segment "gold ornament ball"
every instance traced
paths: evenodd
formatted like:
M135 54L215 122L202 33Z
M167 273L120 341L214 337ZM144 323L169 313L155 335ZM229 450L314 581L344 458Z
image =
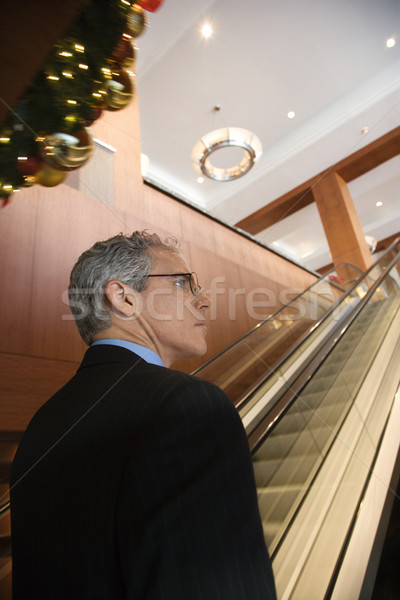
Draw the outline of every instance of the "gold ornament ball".
M123 69L112 70L112 78L106 81L105 87L106 89L106 94L104 100L104 109L111 111L117 111L127 106L133 97L134 87L133 79L129 72Z
M44 164L40 170L35 174L36 183L46 187L53 187L61 183L65 179L67 174L66 172L51 168L48 164Z
M84 128L74 133L60 132L47 135L43 138L39 139L40 152L43 159L48 166L61 171L68 171L76 169L84 165L91 156L93 149L93 142L91 134L88 129Z
M144 30L146 26L146 17L143 8L135 4L130 9L128 14L126 26L127 28L127 33L128 33L135 38L140 36Z

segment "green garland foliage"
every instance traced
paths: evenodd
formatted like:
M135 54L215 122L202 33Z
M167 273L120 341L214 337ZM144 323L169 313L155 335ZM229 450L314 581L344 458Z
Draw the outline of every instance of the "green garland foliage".
M123 0L88 0L80 16L64 37L57 42L43 67L31 85L24 98L19 101L0 132L0 198L7 198L13 190L25 184L25 177L17 170L18 156L35 156L38 152L36 137L60 131L77 131L94 120L96 111L101 108L110 66L113 52L121 39L126 26L128 12L134 3Z

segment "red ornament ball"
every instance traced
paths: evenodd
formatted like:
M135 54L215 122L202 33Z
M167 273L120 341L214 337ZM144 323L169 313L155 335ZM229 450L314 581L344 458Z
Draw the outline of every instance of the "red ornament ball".
M163 0L140 0L139 3L142 7L144 9L150 12L154 12L160 7L163 2Z
M101 107L92 107L91 111L86 120L85 125L88 126L92 124L93 122L101 117L103 111Z
M9 196L0 196L0 200L2 204L1 205L2 208L5 208L11 201L11 195L7 195Z
M25 176L30 176L35 175L42 165L43 161L39 157L35 156L28 156L25 160L20 158L17 162L17 168L20 173Z
M135 52L133 44L128 40L122 37L114 51L112 55L111 59L117 63L122 67L127 67L131 66L135 59Z

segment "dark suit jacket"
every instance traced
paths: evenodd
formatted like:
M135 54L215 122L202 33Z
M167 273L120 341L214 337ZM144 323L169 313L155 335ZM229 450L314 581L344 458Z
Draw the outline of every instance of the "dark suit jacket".
M274 585L258 511L254 479L246 437L239 417L230 400L215 386L183 373L147 363L126 349L103 345L89 348L76 375L39 410L28 427L18 448L11 473L11 503L14 600L264 600L275 598Z

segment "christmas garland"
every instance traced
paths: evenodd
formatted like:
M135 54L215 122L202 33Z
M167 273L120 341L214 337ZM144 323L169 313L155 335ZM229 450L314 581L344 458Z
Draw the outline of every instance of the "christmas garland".
M91 156L93 145L89 125L101 116L103 110L116 111L128 105L134 93L134 84L132 76L126 69L134 63L134 41L143 31L146 25L145 10L153 12L161 5L162 0L89 0L78 19L64 37L56 43L50 55L23 98L19 101L0 131L0 198L5 206L12 193L23 187L39 184L50 187L62 182L69 171L81 167Z

